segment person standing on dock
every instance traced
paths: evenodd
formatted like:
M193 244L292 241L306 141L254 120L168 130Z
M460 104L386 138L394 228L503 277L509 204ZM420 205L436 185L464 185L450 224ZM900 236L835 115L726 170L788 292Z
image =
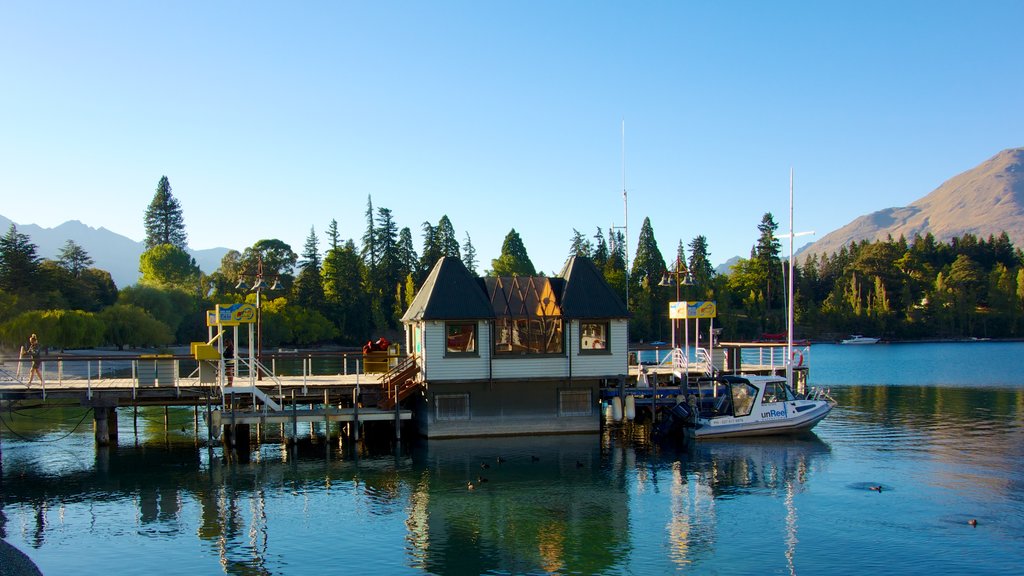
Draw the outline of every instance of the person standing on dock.
M45 385L41 369L40 350L37 335L33 333L29 338L28 347L26 351L31 360L30 377L27 385L31 386L36 375L38 375L41 384Z
M232 341L228 341L223 352L223 357L225 364L225 369L228 385L232 385L233 381L234 367L234 345Z

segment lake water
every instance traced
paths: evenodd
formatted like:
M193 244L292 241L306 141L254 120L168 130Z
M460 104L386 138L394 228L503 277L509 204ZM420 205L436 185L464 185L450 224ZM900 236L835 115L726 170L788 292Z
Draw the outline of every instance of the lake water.
M641 426L610 426L600 435L451 440L410 443L401 449L353 447L311 438L292 449L277 443L260 445L246 464L225 457L222 447L195 440L192 410L172 411L166 432L162 410L144 410L136 438L129 410L121 413L119 447L97 450L91 436L91 413L75 407L2 413L3 496L0 525L4 539L27 553L45 574L545 574L875 574L1019 574L1024 566L1024 381L1021 371L1024 343L981 343L854 346L814 345L810 356L812 385L830 387L840 406L811 434L804 437L652 446Z

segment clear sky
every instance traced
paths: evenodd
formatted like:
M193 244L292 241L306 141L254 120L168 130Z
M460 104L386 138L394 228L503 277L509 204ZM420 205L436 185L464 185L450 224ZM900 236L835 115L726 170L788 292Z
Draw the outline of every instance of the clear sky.
M658 2L532 1L403 2L99 1L5 0L0 6L0 213L18 223L52 227L71 219L143 240L143 216L161 175L167 175L183 209L191 248L243 248L262 238L279 238L300 252L312 226L320 236L336 218L343 238L361 238L367 199L391 209L399 227L410 227L421 251L421 224L448 215L461 241L468 231L485 270L511 228L516 228L538 270L557 273L567 255L574 228L588 234L624 224L623 165L628 199L630 260L643 218L650 217L661 251L670 260L679 241L706 235L714 264L750 253L763 212L774 212L782 233L788 230L788 170L796 173L796 231L815 230L819 237L864 213L909 203L1005 148L1024 146L1024 0Z

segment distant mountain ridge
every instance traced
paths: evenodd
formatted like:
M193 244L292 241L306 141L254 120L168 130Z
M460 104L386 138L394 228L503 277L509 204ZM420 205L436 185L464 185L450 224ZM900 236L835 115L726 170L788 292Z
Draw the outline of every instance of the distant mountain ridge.
M136 241L101 227L97 229L86 225L79 221L71 220L52 228L44 228L34 224L15 224L19 233L26 234L37 247L38 256L54 260L58 258L61 250L69 239L82 247L94 261L93 267L109 271L118 289L136 283L139 277L139 258L145 249L142 241ZM219 268L221 260L229 249L219 247L200 250L188 250L204 273L210 273ZM0 234L5 234L13 222L0 214Z
M890 235L896 240L901 234L910 242L916 234L924 235L929 232L940 242L947 242L953 238L969 233L981 238L1006 232L1015 246L1024 248L1024 148L1015 148L1002 151L983 163L948 180L927 195L905 207L893 207L862 216L801 249L798 254L803 258L813 254L832 254L853 242L884 240Z

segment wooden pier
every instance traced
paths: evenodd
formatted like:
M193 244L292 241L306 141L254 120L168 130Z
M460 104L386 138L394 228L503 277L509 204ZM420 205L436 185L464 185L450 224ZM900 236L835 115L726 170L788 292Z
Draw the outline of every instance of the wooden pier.
M23 360L7 359L0 363L0 398L3 404L40 405L44 403L71 403L93 409L95 438L98 445L115 444L117 437L117 408L152 406L195 407L197 414L202 410L212 438L223 428L222 437L229 445L241 440L241 431L253 424L291 424L294 430L298 423L321 423L347 425L357 440L364 422L393 422L395 438L400 438L402 422L412 420L412 413L395 403L384 409L377 406L388 397L384 374L345 373L350 366L355 370L365 365L360 354L323 353L267 355L271 368L264 372L241 360L230 368L229 374L205 369L191 356L115 355L62 355L43 358L43 382L28 383L28 365ZM278 363L302 364L299 375L279 375L274 372ZM314 357L321 364L340 369L338 374L313 374Z

